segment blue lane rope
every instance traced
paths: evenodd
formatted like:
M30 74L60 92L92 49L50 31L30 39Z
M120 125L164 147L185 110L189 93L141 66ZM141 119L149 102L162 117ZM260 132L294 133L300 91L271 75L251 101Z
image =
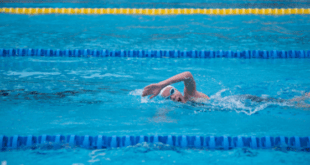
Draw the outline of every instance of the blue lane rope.
M0 150L3 151L14 149L34 149L38 148L55 149L63 148L68 146L73 147L79 147L89 149L115 148L131 146L144 143L148 143L157 145L164 144L174 147L188 148L209 149L218 149L227 150L237 148L267 149L275 149L301 151L310 151L310 137L300 137L296 136L292 137L286 137L282 136L276 137L265 136L260 138L253 136L248 137L240 136L235 137L223 136L210 136L206 137L200 136L185 136L187 135L175 136L171 135L165 136L160 136L156 135L152 136L105 136L101 135L95 136L84 135L86 136L70 135L66 136L62 135L51 135L31 136L33 135L23 136L16 135L9 137L0 134Z
M47 49L0 49L0 57L11 56L31 56L64 57L123 57L158 58L266 58L310 58L310 50L291 50L287 51L281 50L273 50L269 51L263 50L253 50L235 51L227 50L229 51L219 50L215 51L211 50L194 50L190 51L176 50L105 50L107 49L99 50L91 50L87 49L79 50L81 49L69 50L70 49L63 50L55 49L57 50Z

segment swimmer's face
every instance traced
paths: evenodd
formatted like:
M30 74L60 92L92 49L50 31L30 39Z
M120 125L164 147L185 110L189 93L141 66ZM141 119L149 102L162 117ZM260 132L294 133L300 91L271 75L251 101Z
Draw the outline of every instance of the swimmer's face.
M177 90L175 88L175 91L173 95L171 95L170 99L177 102L184 102L184 100L185 100L183 95Z
M162 95L164 97L169 97L170 95L170 99L177 102L183 102L184 104L185 100L184 97L178 90L174 88L173 90L172 87L167 87L169 88L166 88Z

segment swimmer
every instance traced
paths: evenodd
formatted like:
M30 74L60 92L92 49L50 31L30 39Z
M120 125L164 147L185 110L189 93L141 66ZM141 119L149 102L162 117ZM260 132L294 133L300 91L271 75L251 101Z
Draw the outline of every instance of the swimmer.
M209 100L210 99L207 95L197 91L196 88L196 84L192 74L189 72L183 72L168 79L160 82L156 84L152 84L145 87L142 94L143 98L145 96L151 95L150 100L159 94L164 98L166 99L170 99L174 101L185 103L189 101L193 101L194 102L201 99ZM170 85L175 83L183 81L184 83L184 96L175 88Z
M159 95L166 99L170 99L177 102L181 102L184 103L189 102L193 103L202 102L209 100L210 98L205 94L196 90L196 83L194 79L192 74L189 72L183 72L168 79L155 84L152 84L145 87L142 93L143 98L145 96L151 95L150 99L154 98L155 96ZM289 102L293 102L297 103L296 106L305 108L309 108L310 106L310 105L305 103L301 104L299 102L304 101L310 98L310 93L307 93L303 96L288 100L283 99L269 98L265 98L252 95L244 95L236 96L241 98L242 99L248 99L255 102L276 102L280 103ZM184 97L177 89L170 85L175 83L183 81L184 83Z

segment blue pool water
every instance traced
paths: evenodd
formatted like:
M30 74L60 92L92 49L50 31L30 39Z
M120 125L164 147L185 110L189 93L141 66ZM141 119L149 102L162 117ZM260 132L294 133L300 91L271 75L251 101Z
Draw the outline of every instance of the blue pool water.
M1 80L0 89L2 90L1 103L2 110L0 116L1 133L9 136L17 134L24 135L59 134L96 135L102 134L107 135L179 135L184 134L188 135L217 136L221 135L234 136L242 135L247 136L280 136L308 136L310 132L309 127L309 108L299 108L293 105L280 103L257 103L240 99L236 95L250 94L265 97L288 99L303 95L309 88L310 81L307 77L310 69L309 60L291 59L266 60L258 59L156 59L110 58L20 57L5 57L0 59ZM281 156L276 162L294 162L307 163L309 157L301 152L288 152L256 150L211 151L197 150L160 150L150 147L138 147L115 150L92 151L80 149L49 151L19 151L1 152L1 157L9 162L23 163L28 162L32 164L53 159L70 163L80 162L89 163L93 161L98 163L119 161L123 157L136 157L129 160L133 163L142 161L159 163L163 161L179 163L181 156L183 162L191 163L193 157L201 162L205 162L204 158L209 157L208 161L222 163L242 160L248 163L253 161L259 165L259 161L268 160L272 156ZM191 71L197 83L198 90L207 94L211 97L211 102L203 106L192 106L163 100L159 98L152 100L140 97L143 87L149 84L158 82L183 71ZM182 91L183 84L179 83L174 86ZM14 159L15 155L24 159ZM220 160L227 156L229 160Z
M86 0L15 0L13 1L9 0L2 0L3 4L0 5L7 7L79 7L77 8L86 7L97 8L101 7L118 8L289 8L309 8L310 2L306 0L244 0L193 0L189 1L183 0L169 0L165 1L159 0L150 0L146 1L140 0L132 0L128 1L124 0L91 0L93 1Z
M0 20L6 20L0 23L0 46L3 48L21 48L66 49L103 49L116 50L124 49L128 50L133 49L168 49L173 50L177 49L182 50L308 50L310 46L309 42L310 38L310 15L270 16L245 15L233 16L186 15L166 16L119 15L35 15L33 16L27 15L0 14Z
M0 134L9 136L16 135L71 134L82 135L164 135L239 136L310 136L309 123L310 109L300 107L309 104L309 100L297 103L254 102L237 96L248 94L264 97L288 99L299 97L310 91L309 59L168 59L120 58L77 58L55 57L0 57ZM195 15L161 16L123 15L24 15L0 14L0 48L102 49L128 49L231 50L309 50L309 15L271 16L221 16ZM310 161L309 152L288 152L269 150L236 149L227 151L215 150L216 151L173 148L162 150L152 146L142 146L117 149L99 150L89 150L78 148L55 150L17 150L0 153L0 161L4 164L102 164L110 163L123 164L147 163L152 164L190 164L194 162L198 164L231 164L232 162L240 164L306 164ZM302 1L194 1L190 3L183 1L169 1L164 3L159 1L150 1L146 3L138 1L97 1L90 3L83 1L61 4L42 1L45 3L23 4L3 3L0 7L139 7L147 8L158 7L253 7L309 7L309 2ZM212 100L201 107L171 102L157 98L151 100L141 97L143 87L161 81L184 71L191 71L196 81L198 90L210 96ZM174 86L182 92L183 84L179 83Z

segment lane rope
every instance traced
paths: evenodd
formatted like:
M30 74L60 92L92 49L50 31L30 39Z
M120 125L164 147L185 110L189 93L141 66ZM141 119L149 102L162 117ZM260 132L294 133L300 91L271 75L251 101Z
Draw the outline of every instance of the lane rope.
M145 143L149 143L157 145L164 144L173 147L189 148L212 149L222 149L227 150L237 148L267 149L274 149L302 151L310 151L310 137L300 137L296 136L292 137L286 137L282 136L274 137L268 136L260 137L252 136L248 137L242 136L233 137L225 136L188 136L184 135L176 136L173 135L163 136L156 135L152 136L128 136L130 135L122 136L106 136L102 135L94 136L84 135L86 136L70 135L65 136L63 135L50 135L32 136L34 135L23 136L15 135L10 137L2 135L0 135L0 150L4 151L14 149L34 149L38 148L45 149L56 149L68 147L79 147L89 149L115 148L133 146Z
M221 50L213 51L215 50L107 50L105 49L101 50L79 49L71 50L67 49L65 50L55 49L57 50L49 49L4 49L0 48L0 57L21 56L30 56L63 57L126 57L149 58L259 58L268 59L283 58L310 58L310 50L287 50L289 51L281 50L272 50L268 51L266 50L245 50L241 51Z
M183 8L154 8L150 9L144 8L0 8L0 13L21 14L28 14L32 15L41 14L97 14L112 14L143 15L178 15L182 14L187 15L192 14L215 15L247 15L251 14L260 15L286 15L297 14L301 15L304 14L310 14L310 8L238 8L222 9L218 8L214 9L205 9Z

